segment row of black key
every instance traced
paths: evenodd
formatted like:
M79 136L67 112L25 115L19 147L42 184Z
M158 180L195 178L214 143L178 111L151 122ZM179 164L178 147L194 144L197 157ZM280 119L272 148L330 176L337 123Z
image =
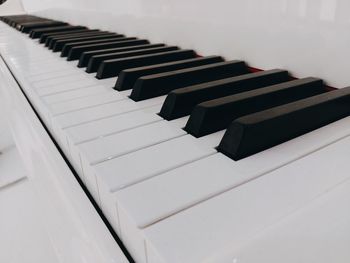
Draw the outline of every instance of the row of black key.
M42 27L67 25L67 23L58 21L54 21L50 19L35 17L37 16L23 15L14 15L12 16L5 16L0 18L0 19L6 23L25 33L27 33L34 29Z
M315 78L292 80L286 70L271 70L252 73L243 61L224 61L220 56L198 57L193 50L184 50L163 44L150 44L147 40L127 37L114 33L91 30L81 27L66 25L56 26L53 20L51 27L39 27L48 21L38 21L38 28L31 22L30 37L37 38L54 51L62 51L60 56L66 56L68 60L79 60L78 67L87 67L87 73L96 72L97 79L119 76L114 89L120 91L132 89L130 98L136 101L167 95L159 115L167 120L173 120L187 115L191 115L184 129L195 137L201 137L227 128L218 150L233 159L238 160L286 141L345 117L349 115L350 88L328 92L322 80ZM16 18L23 23L29 23L28 19L23 18ZM12 23L10 18L6 21Z

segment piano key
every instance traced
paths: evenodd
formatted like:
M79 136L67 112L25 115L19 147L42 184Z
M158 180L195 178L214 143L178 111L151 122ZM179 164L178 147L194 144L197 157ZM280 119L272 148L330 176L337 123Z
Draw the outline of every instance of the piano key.
M64 71L67 69L67 65L59 64L52 64L50 67L46 66L45 68L41 67L31 68L32 69L27 71L29 72L22 72L28 77L36 76L40 75L44 75L59 71Z
M144 108L139 110L125 113L98 120L66 129L67 137L69 138L71 145L76 145L97 139L131 129L162 120L163 119L156 114L161 107L159 103L158 105Z
M92 108L90 109L86 109L71 113L55 117L53 121L57 124L57 130L64 129L75 126L93 121L118 115L123 113L130 112L160 104L164 99L163 97L160 97L137 103L131 100L124 100L119 102L111 103Z
M134 40L137 38L131 37L133 38L125 37L122 35L117 35L108 39L94 40L77 42L73 43L68 43L64 45L61 53L61 57L65 57L68 56L68 58L69 58L72 48L77 47L91 45L97 45L97 44L114 42L123 41ZM72 59L71 59L67 61L74 60Z
M62 26L67 25L67 23L58 21L43 21L41 22L29 22L21 24L20 30L24 33L28 33L32 30L38 28L54 26Z
M77 171L82 172L81 167L79 152L76 146L75 148L73 144L67 145L70 141L66 135L65 131L69 128L75 127L84 124L86 124L116 116L137 111L143 109L158 105L165 99L161 97L156 98L145 101L136 103L130 100L123 100L81 110L57 116L52 119L52 126L57 140L61 141L63 146L64 147L70 150L71 160Z
M251 91L241 93L201 103L194 108L186 125L185 130L196 137L200 137L227 128L232 121L242 116L267 109L326 92L327 91L322 80L313 78L307 78L287 82Z
M163 52L156 54L146 55L129 58L110 60L104 61L99 68L97 73L96 78L100 79L118 76L121 71L125 69L143 66L148 65L153 65L161 63L180 60L192 58L196 57L195 51L191 50L177 50L179 51Z
M22 72L26 75L42 74L51 72L59 70L63 70L70 69L73 71L78 72L78 74L81 74L82 72L78 70L75 66L75 65L67 63L61 60L53 60L49 60L41 61L35 65L31 65L28 67L29 62L26 66L25 64L19 65L19 68L24 71ZM45 67L42 66L44 63Z
M220 141L224 132L221 131L204 137L199 140L190 135L186 135L151 146L108 161L97 164L94 168L95 172L97 185L96 186L105 187L105 191L101 188L98 192L103 193L110 194L131 186L174 169L217 153L214 148ZM116 174L116 169L123 172Z
M23 72L23 74L27 75L34 74L38 72L47 72L54 68L60 67L60 68L64 67L67 68L67 65L62 64L64 63L59 62L49 59L44 59L46 60L42 60L40 63L34 62L24 62L18 61L14 63L16 65L17 69ZM41 64L45 64L45 68L41 66L43 65Z
M126 41L119 41L104 43L95 44L78 46L72 48L69 53L67 59L69 61L79 59L80 56L83 52L88 51L104 49L109 48L114 48L131 46L136 45L149 44L149 41L142 39L129 38L130 40L123 39Z
M284 105L242 117L234 121L227 130L219 146L218 150L233 159L238 160L294 138L301 135L348 116L350 112L350 87L336 90Z
M211 155L216 151L209 145L216 145L222 136L222 132L218 133L209 135L205 138L206 142L203 146L203 140L198 140L188 135L177 138L127 154L112 160L98 164L92 168L94 172L90 175L89 185L91 189L97 188L99 204L108 220L110 221L118 234L122 232L118 227L117 220L117 212L115 208L116 204L115 196L115 192L120 190L142 182L158 175L186 164ZM122 172L115 173L116 169ZM163 155L166 150L167 154Z
M95 55L100 55L117 52L132 51L132 50L145 49L155 47L161 47L166 45L164 44L146 44L144 45L138 45L125 47L117 48L111 48L98 50L90 51L83 52L81 56L80 57L78 65L79 68L86 67L88 64L91 57Z
M74 99L74 101L70 100L57 103L49 105L49 109L52 114L52 116L56 116L62 114L79 110L86 108L90 108L95 106L109 103L125 99L127 98L119 93L116 93L111 90L109 90L109 92L100 93L93 96L91 96L79 98Z
M89 32L90 30L91 29L84 28L80 28L78 29L77 29L66 31L52 32L44 33L40 36L39 41L39 43L45 43L47 39L51 37L66 36L70 36L77 33L82 32Z
M122 71L119 75L114 89L121 91L131 89L138 78L149 75L171 71L194 67L205 65L213 63L223 62L225 60L219 56L209 56L207 57L202 57L172 62L141 67L128 69Z
M59 71L48 73L43 74L34 76L28 77L28 80L32 82L39 81L40 81L57 78L64 77L70 75L74 75L79 73L77 68L76 70L71 69L67 69L66 67L66 69Z
M91 165L95 165L136 151L159 143L183 136L186 133L181 129L187 120L187 117L169 122L165 121L161 121L146 125L140 127L104 137L98 140L95 140L80 144L77 147L80 154L79 157L82 167L82 171L84 171L84 183L90 185L92 181L95 186L95 178L91 176L89 170L91 169ZM92 194L97 198L99 198L97 192L93 192L94 188L91 187ZM114 146L118 144L118 148Z
M146 228L142 233L147 245L142 247L143 256L146 247L148 258L152 262L201 262L205 261L216 262L215 256L239 249L257 234L279 222L304 207L308 204L349 179L349 164L348 159L350 142L347 138L304 157L297 161L213 198L175 215ZM123 217L125 207L118 206L119 215ZM218 232L218 225L221 231ZM123 235L127 238L132 237Z
M57 42L61 45L61 43L63 47L65 43L63 45L62 42L68 42L71 40L77 42L76 39L83 38L106 35L108 34L119 35L119 34L108 32L110 31L86 31L88 32L83 32L74 34L56 35L55 37L47 38L45 42L45 46L47 42L48 44L48 48L51 50L53 50Z
M84 74L72 74L65 76L61 76L57 78L54 78L36 81L31 82L32 86L36 89L43 88L50 86L67 83L80 80L84 80L87 76Z
M165 119L170 120L190 114L194 107L198 104L205 101L246 91L280 83L290 80L288 72L283 70L276 69L270 70L253 73L205 83L186 87L184 88L175 90L169 93L159 114Z
M169 72L162 73L141 77L136 81L131 93L130 98L133 100L138 101L167 94L172 90L196 84L239 75L245 74L249 72L246 64L242 61L230 61L226 62L222 62L190 68L183 69Z
M60 26L56 27L50 27L35 29L32 30L30 34L30 37L35 39L41 37L41 35L47 33L62 32L66 32L79 29L84 29L87 27L79 26Z
M10 59L13 63L25 61L27 63L35 63L39 61L50 60L54 59L53 58L52 54L44 52L38 53L40 52L34 52L34 50L30 53L26 53L25 50L18 50L16 57L13 57Z
M42 96L41 98L45 103L49 104L53 104L65 101L65 102L74 100L74 99L91 96L102 93L110 91L110 88L104 86L98 85L95 86L85 87L84 88L67 91L51 95Z
M307 262L316 256L318 262L327 262L331 258L336 262L341 262L345 263L350 256L349 251L346 246L349 242L349 230L348 223L350 220L350 214L347 205L350 200L350 182L347 180L311 202L300 209L287 216L250 239L242 246L239 249L229 248L223 253L218 254L213 258L213 262L228 262L234 258L242 262L283 262L287 263L298 262ZM326 236L328 241L323 241Z
M91 43L90 41L96 40L109 39L114 39L117 37L121 37L124 35L118 35L114 33L108 33L102 32L104 33L100 33L91 35L80 36L76 38L71 38L59 40L57 40L52 49L54 53L55 52L62 51L62 50L65 45L79 42L80 43L86 42Z
M46 27L52 26L52 22L57 22L49 19L45 19L34 17L29 17L23 18L25 17L10 21L7 21L8 24L20 31L24 25L28 25L29 26L38 24L39 25L43 23L44 23L48 26ZM57 23L56 27L58 25Z
M86 71L87 73L91 73L96 72L103 61L113 59L117 59L129 57L156 53L169 51L178 50L179 48L175 46L164 46L162 47L158 47L150 48L139 50L126 51L122 52L111 53L100 55L95 55L90 58Z
M45 46L48 46L51 42L52 40L56 40L55 41L59 39L70 38L75 36L79 36L80 34L84 35L87 34L92 34L100 32L109 32L107 31L102 31L98 29L91 29L88 28L84 29L78 29L66 32L63 32L51 33L49 37L48 35L45 40Z
M5 16L1 16L0 19L6 23L10 25L12 22L18 24L16 23L21 23L38 21L48 21L51 19L47 19L34 16L30 15L7 15Z
M55 94L60 93L66 91L72 90L95 85L99 85L98 84L95 80L88 78L87 79L81 80L73 81L69 83L64 83L51 86L43 87L36 90L36 91L39 96L43 96Z
M47 37L45 41L45 46L48 47L50 48L48 49L52 49L54 44L58 40L76 37L88 35L92 35L97 34L101 32L104 33L109 32L107 31L102 31L95 29L83 29L79 30L69 31L69 33L64 34L56 33L58 34L53 34Z

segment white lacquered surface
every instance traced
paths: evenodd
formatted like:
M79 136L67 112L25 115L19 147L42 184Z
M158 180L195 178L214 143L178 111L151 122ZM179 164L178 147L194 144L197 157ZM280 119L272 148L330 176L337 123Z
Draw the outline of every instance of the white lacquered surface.
M31 245L42 244L40 254L36 248L30 251L30 247L26 247L21 253L17 250L15 256L7 257L0 262L109 262L127 262L125 257L79 185L31 108L3 62L2 59L0 63L1 86L5 100L6 112L15 141L26 169L26 179L11 185L21 187L11 193L10 188L5 187L1 200L8 203L1 207L9 213L1 218L10 225L0 237L4 239L6 235L12 240L4 240L5 244L0 247L6 248L16 243L13 238L15 234L29 235L30 242L24 238L20 246L24 244ZM11 233L9 230L13 229L22 217L27 217L27 224L36 223L31 229L22 224ZM8 55L6 45L1 41L1 54ZM14 214L16 207L22 211L16 219L11 219ZM0 38L7 37L5 32ZM10 254L13 248L7 250ZM33 93L28 92L28 97ZM2 252L0 257L5 256ZM26 201L17 202L22 199ZM10 202L13 206L9 207ZM35 233L38 228L37 236Z
M217 255L214 262L231 262L234 260L244 263L251 262L284 262L288 263L301 262L329 262L348 263L350 256L350 252L347 245L350 241L350 228L348 223L350 219L350 214L347 205L350 199L350 183L348 182L337 187L329 193L319 198L291 216L282 220L277 224L264 230L246 243L237 251L229 251L225 254Z

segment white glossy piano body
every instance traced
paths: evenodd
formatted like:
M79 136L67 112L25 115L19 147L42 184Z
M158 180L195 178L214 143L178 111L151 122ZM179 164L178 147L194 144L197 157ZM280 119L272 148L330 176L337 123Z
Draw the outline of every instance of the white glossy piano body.
M350 119L346 118L313 132L238 162L230 160L212 149L218 139L214 136L198 142L180 130L183 120L174 123L174 129L142 111L147 118L146 123L154 123L157 127L135 129L135 134L123 134L114 127L108 127L102 120L113 116L89 118L89 111L71 110L76 117L65 116L65 110L73 105L65 98L52 97L45 102L42 98L70 85L65 85L72 75L78 83L86 82L86 87L102 86L107 89L115 80L99 82L76 69L74 63L67 63L13 29L0 25L3 32L0 51L24 91L46 125L83 179L113 227L137 262L348 262L350 257L347 247L350 238L349 211L347 204L350 198L349 168ZM349 60L349 42L347 9L350 5L346 0L298 1L195 1L100 1L24 1L24 10L41 16L138 37L144 37L155 43L160 42L194 49L201 55L221 55L228 59L242 59L255 67L264 69L280 67L288 70L296 77L314 76L321 77L331 86L342 87L350 83L348 76ZM60 193L51 194L63 204L59 213L66 213L71 229L63 232L76 234L78 242L92 242L91 247L75 250L68 258L73 258L89 250L92 254L85 257L92 261L124 260L113 247L114 242L106 231L82 193L72 194L81 190L32 110L2 61L2 86L9 99L8 109L13 131L23 159L35 178L39 173L39 192L46 198L50 191L42 189L45 181ZM136 136L157 130L163 131L156 136L162 136L153 148L138 142L138 149L144 147L144 151L129 150L128 136ZM112 96L107 90L97 96L102 102L101 111L111 103L125 102L127 92ZM64 84L47 87L50 80L40 79L42 73L56 72L57 67L68 73L59 80ZM158 99L146 106L155 114L162 99ZM157 169L147 163L150 155L161 163ZM94 125L113 129L104 134L92 129ZM126 151L115 151L112 143L119 142ZM120 168L120 178L115 182L113 171ZM91 133L76 139L85 129ZM43 61L49 62L44 70L39 67ZM116 115L114 121L127 122ZM76 122L77 118L87 117L86 121ZM77 103L87 103L91 108L94 102L85 101ZM94 173L104 174L101 181ZM135 166L135 159L139 161L140 168ZM58 234L53 232L54 244ZM97 226L98 230L92 230L91 225ZM68 234L58 241L64 242ZM83 158L79 152L88 153ZM176 163L169 162L169 155ZM88 207L78 208L81 203ZM100 234L100 241L94 240Z

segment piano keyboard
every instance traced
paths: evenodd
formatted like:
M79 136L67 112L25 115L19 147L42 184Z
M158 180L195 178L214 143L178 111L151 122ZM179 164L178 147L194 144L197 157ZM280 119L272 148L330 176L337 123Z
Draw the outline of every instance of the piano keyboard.
M315 210L314 202L325 197L327 193L349 189L348 156L350 152L350 87L339 89L329 89L321 78L310 77L294 80L286 70L276 69L261 71L252 70L243 60L227 61L219 56L201 57L194 51L121 34L78 26L28 15L2 17L1 20L27 35L1 25L3 43L1 47L2 55L44 123L136 262L235 262L236 255L257 262L249 252L268 241L271 236L298 228L298 220L285 220L296 216L308 206ZM267 254L274 254L278 248L265 245ZM303 242L299 240L296 245L302 250ZM313 222L313 215L308 213L308 221Z

